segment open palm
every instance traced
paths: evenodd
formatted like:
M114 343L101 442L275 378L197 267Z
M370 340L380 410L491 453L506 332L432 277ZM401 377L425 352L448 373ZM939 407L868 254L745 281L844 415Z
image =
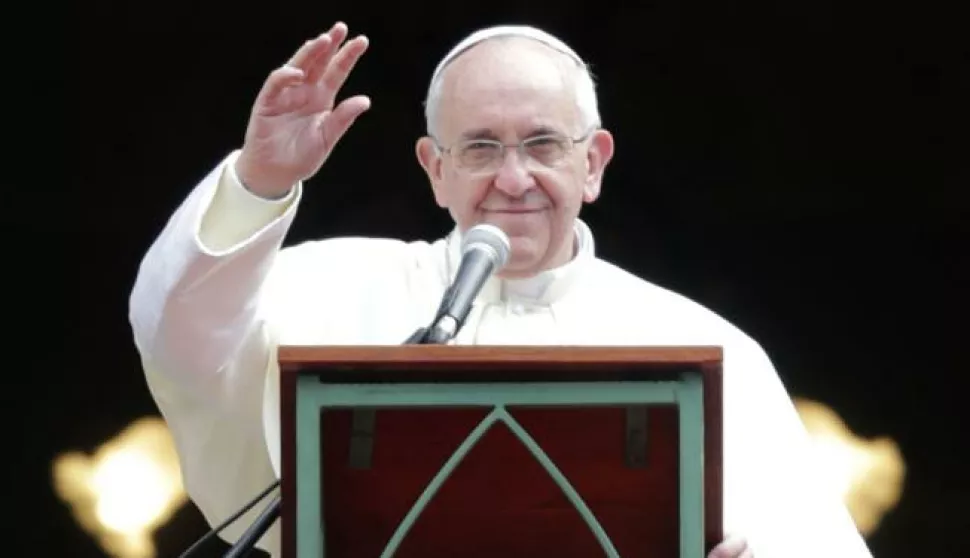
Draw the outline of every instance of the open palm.
M272 72L267 79L254 104L247 129L244 146L235 167L240 178L253 192L266 197L282 196L297 182L308 178L317 172L339 140L360 114L369 109L370 101L365 95L347 98L335 106L336 97L354 66L368 46L367 38L361 36L342 44L348 33L345 24L337 23L330 31L305 43L285 65Z

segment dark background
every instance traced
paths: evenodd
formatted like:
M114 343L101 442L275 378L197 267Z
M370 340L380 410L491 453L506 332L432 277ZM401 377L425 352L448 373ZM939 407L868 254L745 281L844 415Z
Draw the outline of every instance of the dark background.
M71 449L91 451L135 418L157 412L142 379L127 323L127 299L139 259L174 207L215 163L240 144L250 105L266 74L306 40L340 19L371 38L371 47L343 92L371 94L373 104L311 184L289 241L343 233L432 239L446 232L451 221L435 207L413 153L414 140L423 132L422 99L434 65L454 43L477 27L502 22L534 23L564 38L594 65L605 124L617 138L617 154L607 173L602 199L583 213L596 235L600 255L644 277L689 295L732 320L764 344L792 393L819 400L835 409L860 436L888 435L900 443L908 468L904 496L869 542L877 558L963 556L970 522L965 501L970 487L959 453L966 447L967 366L953 356L966 330L959 307L968 276L961 258L967 236L966 171L943 166L957 151L942 132L966 97L968 49L959 41L959 18L928 7L838 2L557 2L328 3L293 0L289 2L92 3L76 23L83 37L66 52L78 61L74 85L81 133L70 148L84 216L75 233L55 227L33 232L44 246L66 233L82 235L86 247L78 264L81 322L71 329L73 360L53 353L36 353L26 389L46 391L48 401L11 401L7 407L36 428L20 446L14 463L30 476L15 487L27 528L14 540L31 556L101 556L93 540L80 531L50 489L49 464L56 454ZM206 530L198 512L187 506L158 536L164 557L176 555ZM49 373L63 369L52 389Z

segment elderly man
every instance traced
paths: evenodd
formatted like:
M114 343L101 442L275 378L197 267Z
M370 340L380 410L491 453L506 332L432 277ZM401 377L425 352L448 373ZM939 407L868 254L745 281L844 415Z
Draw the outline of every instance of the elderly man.
M592 231L578 217L582 205L597 200L614 147L613 138L601 125L593 81L580 57L561 41L532 27L492 27L467 37L444 58L432 77L427 100L428 136L417 141L416 154L429 179L436 202L454 217L455 231L433 243L364 238L336 238L280 249L300 202L304 181L316 173L344 134L371 103L364 95L336 102L337 93L369 44L363 36L348 41L346 25L340 24L303 45L286 64L272 72L255 100L242 148L233 152L194 188L145 255L131 298L131 322L150 388L175 437L189 494L211 523L220 523L279 474L278 371L272 355L277 344L397 344L430 320L457 267L460 238L473 225L489 222L506 232L512 245L508 265L485 285L455 343L470 344L673 345L702 344L724 346L724 530L733 535L710 552L712 557L869 557L869 553L843 506L809 476L806 435L774 368L758 344L714 313L687 299L635 277L595 256ZM626 327L610 313L620 306L637 319L636 327ZM261 542L270 552L278 551L278 527ZM236 525L225 536L235 538L245 525Z

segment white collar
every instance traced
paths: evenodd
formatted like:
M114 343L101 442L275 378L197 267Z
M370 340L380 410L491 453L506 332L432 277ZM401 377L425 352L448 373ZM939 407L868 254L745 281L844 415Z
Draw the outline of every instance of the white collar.
M480 294L478 300L485 303L492 303L508 301L518 301L539 304L551 304L561 299L575 282L582 270L595 256L595 245L591 230L582 220L576 219L574 224L576 251L574 258L562 266L544 271L534 276L521 279L501 279L494 276L487 281ZM461 260L461 233L457 227L446 238L447 267L446 271L449 283L454 279Z

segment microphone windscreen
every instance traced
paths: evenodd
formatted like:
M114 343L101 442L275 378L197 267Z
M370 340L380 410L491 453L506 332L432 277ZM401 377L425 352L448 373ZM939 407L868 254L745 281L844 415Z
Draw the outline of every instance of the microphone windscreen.
M494 253L495 259L495 267L497 271L506 265L509 257L511 248L508 236L499 228L493 225L487 224L480 224L469 229L465 235L462 242L462 253L464 254L473 249L485 249Z

